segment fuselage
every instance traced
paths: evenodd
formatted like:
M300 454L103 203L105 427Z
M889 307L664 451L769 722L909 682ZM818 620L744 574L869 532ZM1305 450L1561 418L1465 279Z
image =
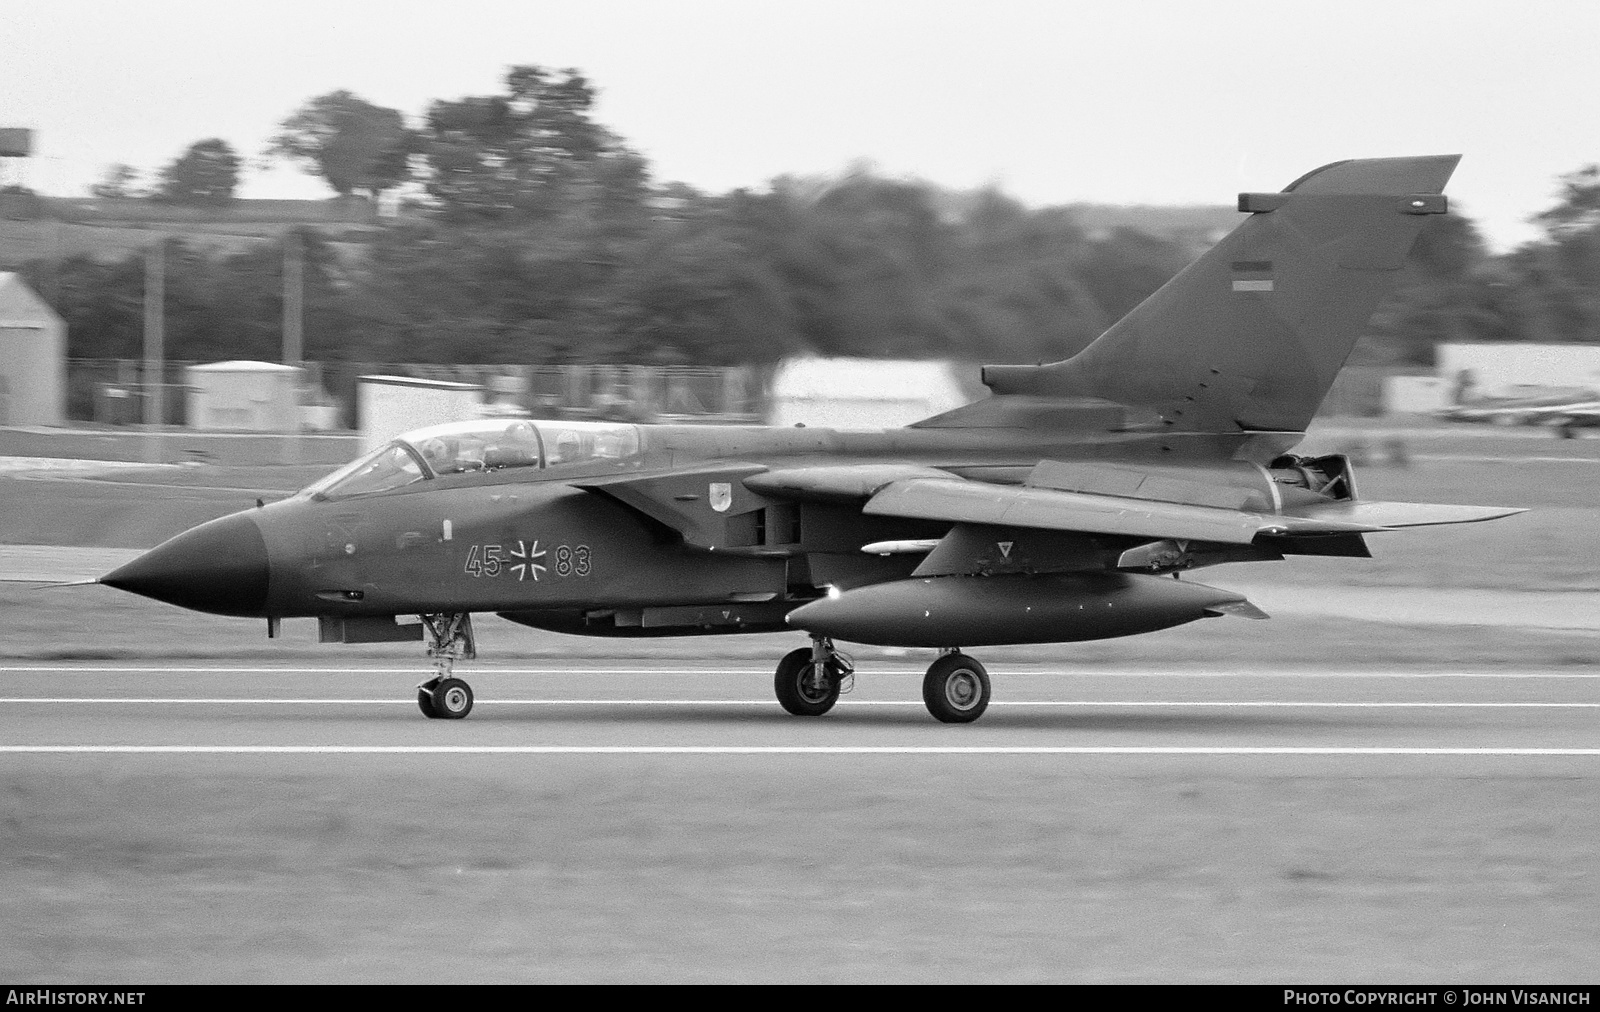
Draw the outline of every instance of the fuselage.
M463 449L457 426L447 451L426 431L399 439L386 450L406 471L384 481L384 449L287 499L225 517L177 537L103 581L200 611L261 617L374 616L436 612L550 613L570 611L733 605L745 610L750 628L771 628L788 606L818 597L826 587L851 587L907 577L916 558L863 556L863 545L888 539L941 538L951 525L862 515L859 502L770 503L738 480L750 474L812 468L864 468L869 487L874 468L923 467L996 483L1021 483L1040 459L1126 461L1215 469L1220 461L1276 454L1290 440L1283 434L1225 436L1163 432L930 427L878 430L499 421L476 423L491 442ZM683 488L670 498L724 525L699 544L606 493L606 485L654 476L676 476ZM537 425L542 448L512 462L493 443L495 426ZM1247 473L1261 470L1238 459Z

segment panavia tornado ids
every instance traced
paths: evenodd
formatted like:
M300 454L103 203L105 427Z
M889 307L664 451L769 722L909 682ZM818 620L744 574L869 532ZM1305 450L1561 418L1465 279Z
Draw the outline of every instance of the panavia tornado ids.
M1291 454L1375 307L1393 285L1427 216L1447 212L1443 190L1459 156L1343 160L1312 171L1279 192L1241 194L1239 227L1082 351L1055 364L986 366L982 376L992 396L901 429L864 431L498 419L443 425L404 435L285 500L217 519L182 534L102 578L101 583L202 612L265 618L271 636L285 617L317 617L322 642L424 641L434 669L416 695L428 718L464 718L474 696L453 665L477 655L470 615L487 611L544 631L614 637L806 631L812 641L776 663L777 702L795 716L826 714L854 673L835 641L939 649L922 685L931 716L950 724L977 720L990 701L990 677L966 649L997 644L1070 642L1140 634L1215 616L1266 617L1239 593L1178 577L1200 567L1297 555L1369 557L1365 535L1407 527L1485 521L1518 509L1362 501L1347 458Z

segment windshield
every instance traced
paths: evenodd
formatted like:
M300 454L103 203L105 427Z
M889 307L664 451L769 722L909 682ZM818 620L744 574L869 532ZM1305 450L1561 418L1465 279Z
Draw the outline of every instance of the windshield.
M412 453L399 443L391 443L360 458L306 488L302 494L314 495L318 494L343 496L360 495L387 491L425 479L422 468Z
M535 421L517 419L471 421L434 426L408 433L307 487L302 494L342 497L390 491L423 479L464 473L564 467L587 462L629 460L640 455L640 438L636 425L577 421Z

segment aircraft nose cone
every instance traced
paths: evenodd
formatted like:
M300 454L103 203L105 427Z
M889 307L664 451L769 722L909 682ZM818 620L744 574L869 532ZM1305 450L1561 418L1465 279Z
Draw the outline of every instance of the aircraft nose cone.
M244 616L261 615L268 589L268 554L259 528L253 520L241 513L210 521L173 538L100 579L100 583L190 609L218 614Z

